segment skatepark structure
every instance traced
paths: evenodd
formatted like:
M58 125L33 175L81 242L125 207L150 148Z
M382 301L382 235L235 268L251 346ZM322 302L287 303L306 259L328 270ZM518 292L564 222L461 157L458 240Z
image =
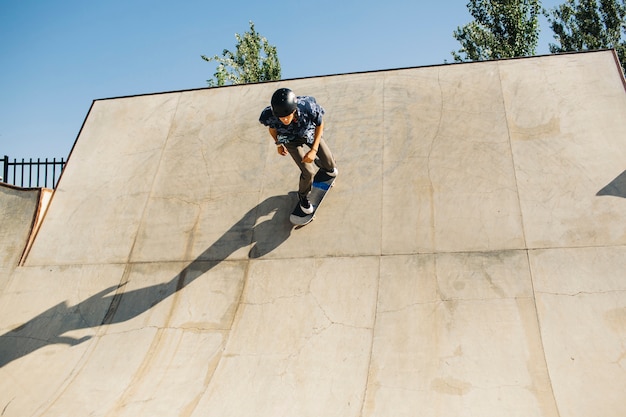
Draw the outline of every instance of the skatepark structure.
M0 417L50 416L389 417L413 416L546 417L626 416L626 92L616 55L610 50L581 53L348 74L97 100L92 104L55 192L0 186ZM340 175L313 223L295 230L289 221L299 174L290 158L278 156L267 130L257 120L273 93L279 87L291 87L298 95L313 95L325 109L325 137L337 160Z

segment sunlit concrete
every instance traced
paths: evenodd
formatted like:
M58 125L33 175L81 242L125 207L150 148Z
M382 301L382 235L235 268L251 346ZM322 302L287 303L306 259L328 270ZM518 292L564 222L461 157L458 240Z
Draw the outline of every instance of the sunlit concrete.
M343 416L620 417L626 415L626 192L626 93L613 51L587 53L351 74L102 100L93 103L37 236L22 266L18 266L28 230L17 226L33 212L32 204L3 216L3 237L21 244L6 244L0 300L0 416ZM298 171L290 159L280 157L258 117L275 89L286 86L316 98L327 110L325 137L337 159L340 174L313 223L295 230L287 219L296 199ZM2 208L15 196L1 195Z

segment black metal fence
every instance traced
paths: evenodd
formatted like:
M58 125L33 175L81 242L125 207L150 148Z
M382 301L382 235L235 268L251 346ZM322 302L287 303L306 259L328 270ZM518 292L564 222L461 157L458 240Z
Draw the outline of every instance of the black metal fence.
M55 157L50 162L47 157L42 161L39 157L35 162L31 157L27 162L22 157L21 162L14 158L12 163L7 155L2 159L3 165L3 174L0 181L17 186L24 187L43 187L55 189L66 162L63 157L58 161Z

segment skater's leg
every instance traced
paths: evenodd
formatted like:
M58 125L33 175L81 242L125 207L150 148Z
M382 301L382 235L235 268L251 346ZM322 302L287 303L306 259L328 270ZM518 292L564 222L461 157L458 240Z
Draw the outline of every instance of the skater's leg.
M326 171L333 171L336 166L336 164L331 151L327 144L323 138L321 138L319 144L319 148L317 154L318 162L320 167Z
M289 153L301 172L299 184L298 194L303 197L307 196L311 190L312 185L315 173L316 173L317 169L313 163L303 163L302 160L308 151L309 150L308 145L302 144L299 145L287 144L286 147Z

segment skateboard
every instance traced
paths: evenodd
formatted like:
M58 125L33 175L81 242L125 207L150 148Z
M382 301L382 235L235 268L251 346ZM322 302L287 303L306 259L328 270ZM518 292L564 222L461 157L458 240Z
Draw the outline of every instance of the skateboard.
M306 214L301 210L299 202L296 205L290 216L290 220L292 224L301 227L311 222L315 217L317 210L321 204L329 190L334 185L335 177L332 177L322 170L319 170L315 176L309 196L309 202L313 205L314 209L313 213L309 214Z

